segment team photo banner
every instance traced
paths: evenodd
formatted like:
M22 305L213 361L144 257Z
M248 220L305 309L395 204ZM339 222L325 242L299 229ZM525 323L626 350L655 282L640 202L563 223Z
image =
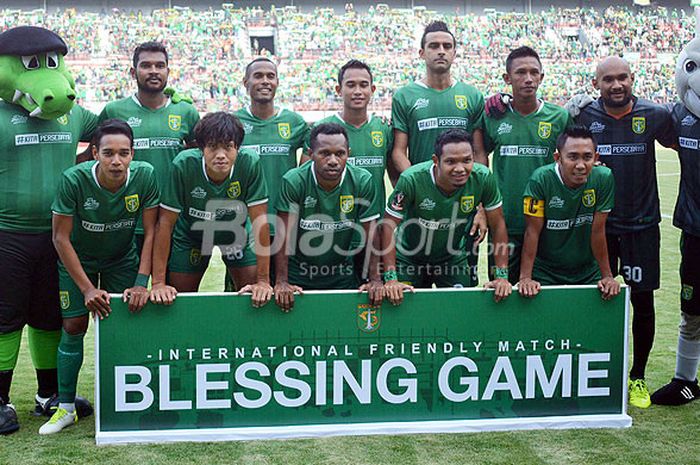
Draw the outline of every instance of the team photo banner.
M323 436L592 427L629 427L632 419L626 414L627 290L611 301L603 301L595 286L547 287L533 300L514 295L496 305L492 293L479 289L426 290L407 293L403 305L374 308L367 304L367 295L356 292L310 292L297 296L293 311L285 315L273 302L257 310L250 305L250 297L227 294L179 294L172 307L148 305L139 313L132 315L118 297L112 297L112 315L96 324L96 443L242 440Z

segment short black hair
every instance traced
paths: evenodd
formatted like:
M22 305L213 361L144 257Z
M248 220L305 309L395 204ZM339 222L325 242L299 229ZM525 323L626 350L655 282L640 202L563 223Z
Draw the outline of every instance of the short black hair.
M538 62L540 66L540 69L542 69L542 64L539 56L535 50L530 47L526 46L522 46L512 50L509 54L506 59L506 72L510 73L513 61L518 58L529 57L534 57Z
M373 76L370 67L365 63L359 60L351 59L340 68L338 76L338 84L342 87L342 82L345 74L348 69L363 69L367 71L369 75L370 79L370 85L373 81Z
M449 29L446 23L442 21L433 21L426 26L424 30L423 34L421 38L420 48L424 50L426 39L427 33L438 32L445 32L451 35L453 40L453 44L456 48L456 40L454 35Z
M434 152L438 159L442 156L444 146L451 143L460 143L467 142L473 150L473 138L470 133L462 129L449 129L438 136L435 142L434 148Z
M349 146L347 133L344 127L336 123L323 123L312 127L310 135L310 147L312 152L314 152L318 145L318 136L322 134L325 135L329 135L342 134L346 141L346 146Z
M557 138L556 145L557 150L560 154L563 148L569 138L584 139L589 139L593 141L594 150L597 150L597 143L595 138L590 130L586 127L582 125L573 125L564 130L564 132Z
M135 69L138 65L139 60L141 52L159 52L164 54L165 58L166 66L168 63L169 59L167 51L164 45L160 42L153 41L149 41L141 44L134 49L133 58L133 66Z
M270 59L266 57L258 57L248 63L245 69L244 79L249 79L250 69L255 63L262 62L267 62L272 64L275 68L276 71L277 67L276 63Z
M205 115L196 125L194 129L194 136L199 148L203 150L208 145L213 145L226 144L232 141L237 149L241 146L244 135L244 128L240 121L235 115L225 112L213 112Z
M106 135L114 135L121 134L127 136L130 142L130 147L133 147L134 136L132 129L125 121L118 119L107 119L101 123L95 131L93 137L92 142L95 147L99 149L102 137Z

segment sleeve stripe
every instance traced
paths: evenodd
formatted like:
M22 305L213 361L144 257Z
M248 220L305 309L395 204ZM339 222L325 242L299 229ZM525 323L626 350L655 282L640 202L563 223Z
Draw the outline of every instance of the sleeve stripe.
M147 209L145 210L156 208L160 206L157 204L143 208L145 209Z
M502 206L503 202L502 201L497 204L493 206L486 208L488 207L484 207L485 210L487 211L491 211L496 209Z
M360 223L364 223L367 222L372 221L379 218L380 216L380 214L376 214L369 217L362 219L360 219Z
M404 215L396 212L388 208L385 209L386 213L387 213L396 218L403 219L404 217Z
M265 199L257 200L246 204L249 207L260 205L268 202L268 198L263 198Z
M70 217L75 216L71 213L65 213L59 212L52 210L52 212L53 214L63 216Z
M165 209L176 213L180 213L181 211L182 210L162 203L161 202L160 207Z
M610 209L606 209L608 210L600 210L597 212L602 213L608 213L612 210Z

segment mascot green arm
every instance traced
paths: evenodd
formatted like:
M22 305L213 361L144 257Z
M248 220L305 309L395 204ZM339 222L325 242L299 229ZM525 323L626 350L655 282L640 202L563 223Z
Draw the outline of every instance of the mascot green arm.
M176 104L181 102L185 102L190 104L194 103L193 99L189 96L179 94L176 89L170 87L166 87L163 91L165 95L169 96L172 102L172 103Z
M74 80L67 70L64 60L67 49L65 42L55 33L46 29L32 26L21 26L9 29L0 35L0 98L6 101L23 107L31 116L47 120L53 120L67 113L72 109L76 97Z

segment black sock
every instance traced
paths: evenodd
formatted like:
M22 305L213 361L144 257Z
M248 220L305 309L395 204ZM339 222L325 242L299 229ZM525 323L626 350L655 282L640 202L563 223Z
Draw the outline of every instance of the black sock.
M52 369L36 369L36 374L38 387L37 394L41 397L46 398L50 397L58 392L57 368Z
M631 293L631 301L633 309L632 334L633 336L633 361L630 376L631 379L643 379L645 376L645 370L647 363L653 344L655 329L655 316L653 291L643 291Z
M0 403L10 403L9 393L13 375L13 370L7 370L3 371L0 371Z

